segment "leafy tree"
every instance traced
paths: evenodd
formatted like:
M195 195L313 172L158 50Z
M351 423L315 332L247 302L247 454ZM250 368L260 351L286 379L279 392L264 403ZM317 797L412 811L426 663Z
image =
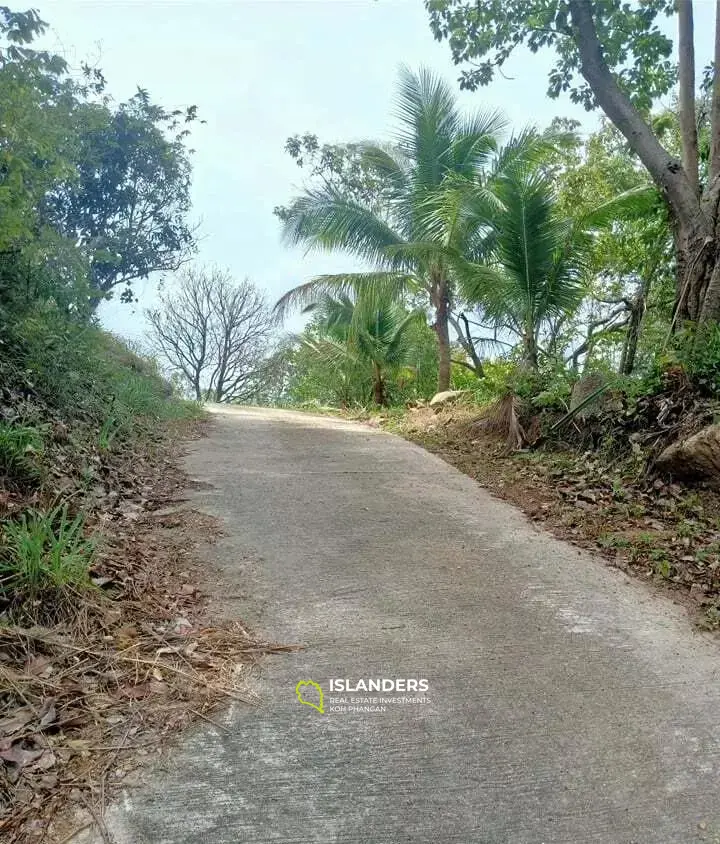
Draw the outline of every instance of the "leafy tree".
M148 93L140 89L137 94L114 111L105 105L86 104L75 113L78 128L74 153L75 172L48 194L45 206L46 217L62 234L76 239L90 259L92 285L99 301L119 285L125 285L122 300L132 300L131 282L159 271L173 271L190 258L195 246L193 231L187 223L191 169L185 142L189 124L196 119L196 108L168 112L151 102Z
M526 44L533 52L548 46L556 51L557 61L550 74L548 93L554 98L567 91L573 100L591 108L599 106L626 139L666 198L674 221L676 276L675 310L677 319L695 321L702 325L720 318L720 214L720 74L713 74L710 110L710 153L706 179L701 181L698 156L693 13L693 1L645 0L638 5L615 0L487 0L481 3L464 0L426 0L433 31L437 39L448 39L456 63L473 63L473 68L463 72L461 84L470 89L489 83L517 45ZM679 78L679 117L682 144L680 160L662 141L648 114L655 99L670 91ZM656 25L660 14L677 15L680 64L677 74L671 58L672 42ZM716 35L716 65L720 64L720 29Z
M12 11L8 6L0 5L0 68L4 68L13 63L26 65L31 63L37 67L41 67L57 75L65 71L66 63L62 58L44 51L38 51L28 46L34 39L46 31L47 25L39 16L38 12L33 9L23 12Z
M318 185L325 189L338 191L348 198L371 205L377 205L381 200L383 189L383 182L373 170L372 162L364 155L363 144L321 144L316 135L310 133L288 137L285 146L285 150L302 170L307 173L310 183ZM291 217L291 209L285 206L279 206L274 209L274 213L283 223Z
M421 297L424 306L433 309L439 356L438 390L446 390L450 386L451 358L449 318L453 293L453 278L448 253L464 248L471 234L468 215L435 213L439 206L446 207L455 187L463 181L481 181L496 152L503 121L496 113L462 115L450 87L425 69L415 74L406 69L401 72L397 112L399 124L392 146L362 145L363 160L383 185L381 207L350 196L334 184L308 190L291 204L284 222L285 240L327 250L344 250L366 262L372 268L367 272L321 276L287 293L276 306L281 314L291 306L311 302L322 292L379 292L383 298L411 294Z
M174 372L180 372L197 401L209 400L217 402L239 402L251 400L258 391L263 375L263 364L272 331L272 322L264 296L247 280L237 284L228 273L215 268L208 270L190 267L180 272L170 294L165 295L161 306L146 313L155 350Z
M630 374L635 367L641 326L649 306L653 310L652 319L664 323L666 336L670 325L673 294L672 240L666 206L658 190L648 194L648 205L643 214L628 217L618 216L610 226L596 230L587 255L588 297L574 319L565 320L556 344L561 348L563 339L569 348L568 359L576 369L581 357L588 363L597 349L616 349L621 358L616 363L621 373ZM558 187L558 211L567 218L583 218L601 203L612 202L618 195L643 189L650 184L646 171L639 167L622 136L608 121L583 142L578 138L557 153L547 171ZM668 126L677 121L670 115L662 120Z
M0 98L3 104L0 116L0 253L20 248L37 236L37 207L60 180L72 178L74 171L72 143L73 131L70 115L77 102L73 85L32 62L0 62Z
M80 80L69 76L64 60L27 46L46 26L34 12L14 13L0 6L0 196L0 307L27 300L32 290L55 296L83 311L110 293L113 288L158 270L177 268L193 248L193 237L188 225L190 165L185 145L189 124L196 119L196 108L168 112L153 104L144 90L116 109L105 94L102 72L85 66ZM50 266L55 274L55 290L51 293L47 287Z

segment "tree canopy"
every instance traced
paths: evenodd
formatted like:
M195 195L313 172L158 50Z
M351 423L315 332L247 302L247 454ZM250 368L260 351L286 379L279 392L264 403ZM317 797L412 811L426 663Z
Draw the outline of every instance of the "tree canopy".
M53 267L58 296L81 310L94 307L120 285L125 287L123 298L131 298L128 285L157 271L176 269L194 250L194 229L189 222L190 154L187 144L190 126L197 118L196 109L167 110L152 102L149 93L141 90L127 102L117 104L106 94L103 73L84 64L78 73L71 73L64 59L33 48L32 42L47 26L34 11L17 13L0 7L0 165L0 297L16 299L21 288L26 299L33 286L28 280L48 279L48 267Z

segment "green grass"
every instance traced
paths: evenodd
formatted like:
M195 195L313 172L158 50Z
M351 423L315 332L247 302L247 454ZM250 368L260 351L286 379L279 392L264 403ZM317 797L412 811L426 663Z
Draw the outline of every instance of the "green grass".
M38 428L0 423L0 478L4 478L7 485L16 488L32 487L38 484L41 478L41 469L40 460L43 449L43 435Z
M2 541L0 545L0 595L15 605L70 590L75 591L90 588L89 568L94 560L95 542L84 537L84 518L80 513L73 518L69 517L67 504L61 504L48 511L27 510L17 520L7 521L2 528Z

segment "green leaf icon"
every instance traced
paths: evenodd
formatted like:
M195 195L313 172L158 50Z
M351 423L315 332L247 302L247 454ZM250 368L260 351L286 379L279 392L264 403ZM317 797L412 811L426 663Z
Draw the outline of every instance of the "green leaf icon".
M295 691L298 699L301 704L309 706L324 714L323 704L324 696L321 686L317 683L311 680L302 680L297 683ZM318 692L319 698L319 702L316 704L304 699L303 692L306 687L312 687Z

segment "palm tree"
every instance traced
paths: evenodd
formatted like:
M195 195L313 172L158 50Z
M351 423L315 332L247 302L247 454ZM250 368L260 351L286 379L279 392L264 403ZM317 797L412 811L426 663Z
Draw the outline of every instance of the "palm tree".
M413 324L424 317L423 311L408 311L397 302L378 303L374 297L369 300L362 298L355 302L346 295L335 297L326 294L305 309L315 313L313 324L319 337L303 337L304 345L326 360L339 364L345 362L370 366L372 372L373 400L380 406L385 406L388 400L385 378L386 371L408 362L412 353L409 330Z
M454 266L460 290L466 299L480 306L486 320L498 330L515 336L521 345L524 365L537 372L541 337L549 322L571 314L577 309L587 291L588 261L593 241L593 232L606 227L619 216L638 216L655 202L653 191L645 186L625 192L572 220L559 215L554 184L546 174L518 158L497 177L493 184L494 203L476 216L475 225L485 243L476 248L477 255L485 254L482 261L472 262L458 256Z
M438 390L447 390L450 384L450 341L448 320L453 294L452 254L464 252L464 239L468 237L472 214L445 215L433 213L447 194L466 181L481 185L485 170L495 158L504 121L497 113L463 115L459 110L451 87L424 68L417 74L403 68L400 75L397 115L400 124L392 146L361 145L362 156L384 187L379 204L357 202L332 186L307 191L292 203L284 223L284 239L291 244L303 243L312 248L351 253L371 267L367 272L319 276L285 294L275 306L280 315L292 307L307 304L323 293L361 293L366 297L401 299L409 294L419 296L427 308L433 309L439 356Z

